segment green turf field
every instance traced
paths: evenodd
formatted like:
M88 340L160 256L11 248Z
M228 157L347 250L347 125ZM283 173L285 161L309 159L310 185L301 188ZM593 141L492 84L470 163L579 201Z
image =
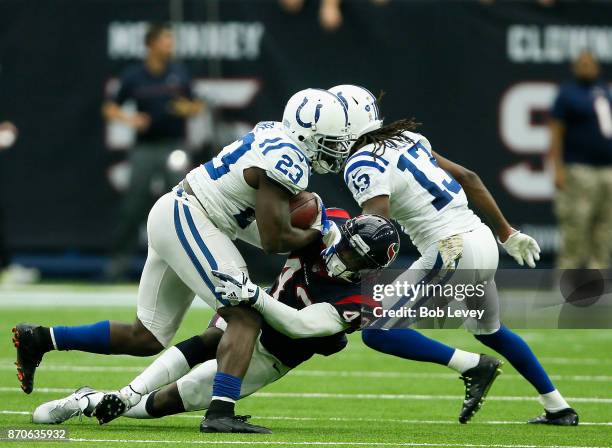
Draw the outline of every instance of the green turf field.
M330 446L426 446L569 447L612 446L612 331L548 331L520 331L541 358L560 389L579 412L583 425L577 428L555 428L526 426L523 422L541 412L534 390L506 364L503 374L494 385L485 406L469 425L459 425L456 420L463 390L456 374L438 366L412 363L375 353L364 346L358 335L352 336L347 350L332 358L316 357L258 395L242 400L237 408L239 413L253 415L253 423L270 426L275 434L267 436L233 435L202 435L197 431L201 412L155 420L119 419L102 428L93 420L75 418L65 426L69 430L73 445L124 447L195 445L226 446L246 445L277 446L319 445ZM133 319L134 311L130 306L103 308L103 301L92 307L68 307L3 305L0 292L1 333L3 342L0 347L0 428L29 426L29 412L42 402L64 396L77 387L85 384L102 389L115 389L126 384L149 360L145 358L92 355L75 352L55 352L47 355L37 373L35 390L29 397L20 391L14 370L14 350L10 341L10 328L17 322L26 321L44 324L79 324L105 319ZM447 331L427 332L444 341L469 350L482 351L483 347L464 331ZM175 341L203 330L210 313L203 309L194 309L189 314ZM1 447L40 446L50 442L0 442ZM61 299L62 287L51 289Z

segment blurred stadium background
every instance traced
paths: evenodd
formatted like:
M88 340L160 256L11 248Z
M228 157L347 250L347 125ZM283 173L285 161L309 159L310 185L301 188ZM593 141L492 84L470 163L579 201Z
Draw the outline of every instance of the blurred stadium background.
M589 48L606 68L612 61L612 3L597 1L540 2L418 1L346 1L341 4L342 22L322 27L318 1L306 1L299 11L290 12L274 0L95 0L38 2L0 0L0 121L11 120L20 130L15 147L0 154L0 195L5 215L6 238L15 263L41 270L43 278L98 278L103 270L117 218L121 194L127 183L126 157L135 134L125 126L104 122L101 106L117 86L117 78L125 67L145 55L144 36L148 22L170 22L176 39L175 56L187 67L193 79L193 89L206 105L203 112L189 122L185 150L192 166L207 159L259 120L279 120L285 100L296 90L312 86L325 88L340 83L362 84L376 93L385 92L381 108L387 120L416 116L436 150L478 172L513 223L534 236L542 247L546 266L559 246L550 200L553 194L552 173L544 158L550 142L545 120L559 84L570 77L569 64L581 48ZM327 204L356 209L340 178L315 176L310 189L320 192ZM280 260L261 256L252 268L257 279L269 280ZM135 258L131 273L136 279L143 257ZM416 252L405 243L402 255L413 258ZM248 261L258 254L244 247Z

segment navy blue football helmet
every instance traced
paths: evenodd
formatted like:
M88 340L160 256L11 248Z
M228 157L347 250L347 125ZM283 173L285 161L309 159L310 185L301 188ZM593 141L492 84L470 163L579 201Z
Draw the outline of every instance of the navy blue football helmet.
M326 268L330 276L344 279L353 282L359 281L361 271L368 270L380 270L390 265L395 259L399 253L400 243L399 233L393 223L384 217L377 215L361 215L346 221L340 228L341 239L323 252Z

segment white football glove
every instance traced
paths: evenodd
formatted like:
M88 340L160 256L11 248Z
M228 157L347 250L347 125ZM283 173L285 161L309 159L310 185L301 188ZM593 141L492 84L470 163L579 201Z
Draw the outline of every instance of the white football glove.
M324 205L322 200L318 194L314 193L312 194L317 198L318 208L318 213L316 218L310 228L317 230L324 236L329 232L332 222L327 217L326 207Z
M259 286L253 284L245 273L241 273L237 275L231 275L215 270L211 270L212 274L217 278L220 285L215 288L216 292L221 294L222 298L222 303L227 306L236 306L242 303L250 305L254 305L259 297L260 290Z
M342 236L339 228L337 224L329 219L329 227L327 231L322 238L323 242L327 248L333 246L339 242Z
M517 230L504 242L498 240L507 253L514 258L519 265L523 266L525 261L529 267L534 268L536 264L534 263L540 259L540 248L536 240L528 235L524 234Z
M340 230L336 224L336 223L328 219L326 209L321 198L318 194L314 193L318 201L319 211L317 218L311 227L312 228L320 231L323 237L323 242L327 249L339 242L341 238Z

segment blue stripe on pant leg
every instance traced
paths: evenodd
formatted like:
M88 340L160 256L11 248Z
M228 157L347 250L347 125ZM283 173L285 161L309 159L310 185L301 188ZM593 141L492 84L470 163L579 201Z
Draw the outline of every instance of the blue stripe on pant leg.
M193 237L201 251L203 252L211 268L212 269L217 270L218 266L216 261L208 248L201 237L195 225L195 223L187 205L183 204L183 208L187 222Z
M182 227L180 220L178 201L175 201L174 214L174 222L177 235L181 244L200 276L216 298L225 306L229 306L229 302L222 299L220 295L215 292L215 287L211 280L208 277L205 270L198 259L196 255L190 246ZM216 261L214 266L213 270L217 268Z

